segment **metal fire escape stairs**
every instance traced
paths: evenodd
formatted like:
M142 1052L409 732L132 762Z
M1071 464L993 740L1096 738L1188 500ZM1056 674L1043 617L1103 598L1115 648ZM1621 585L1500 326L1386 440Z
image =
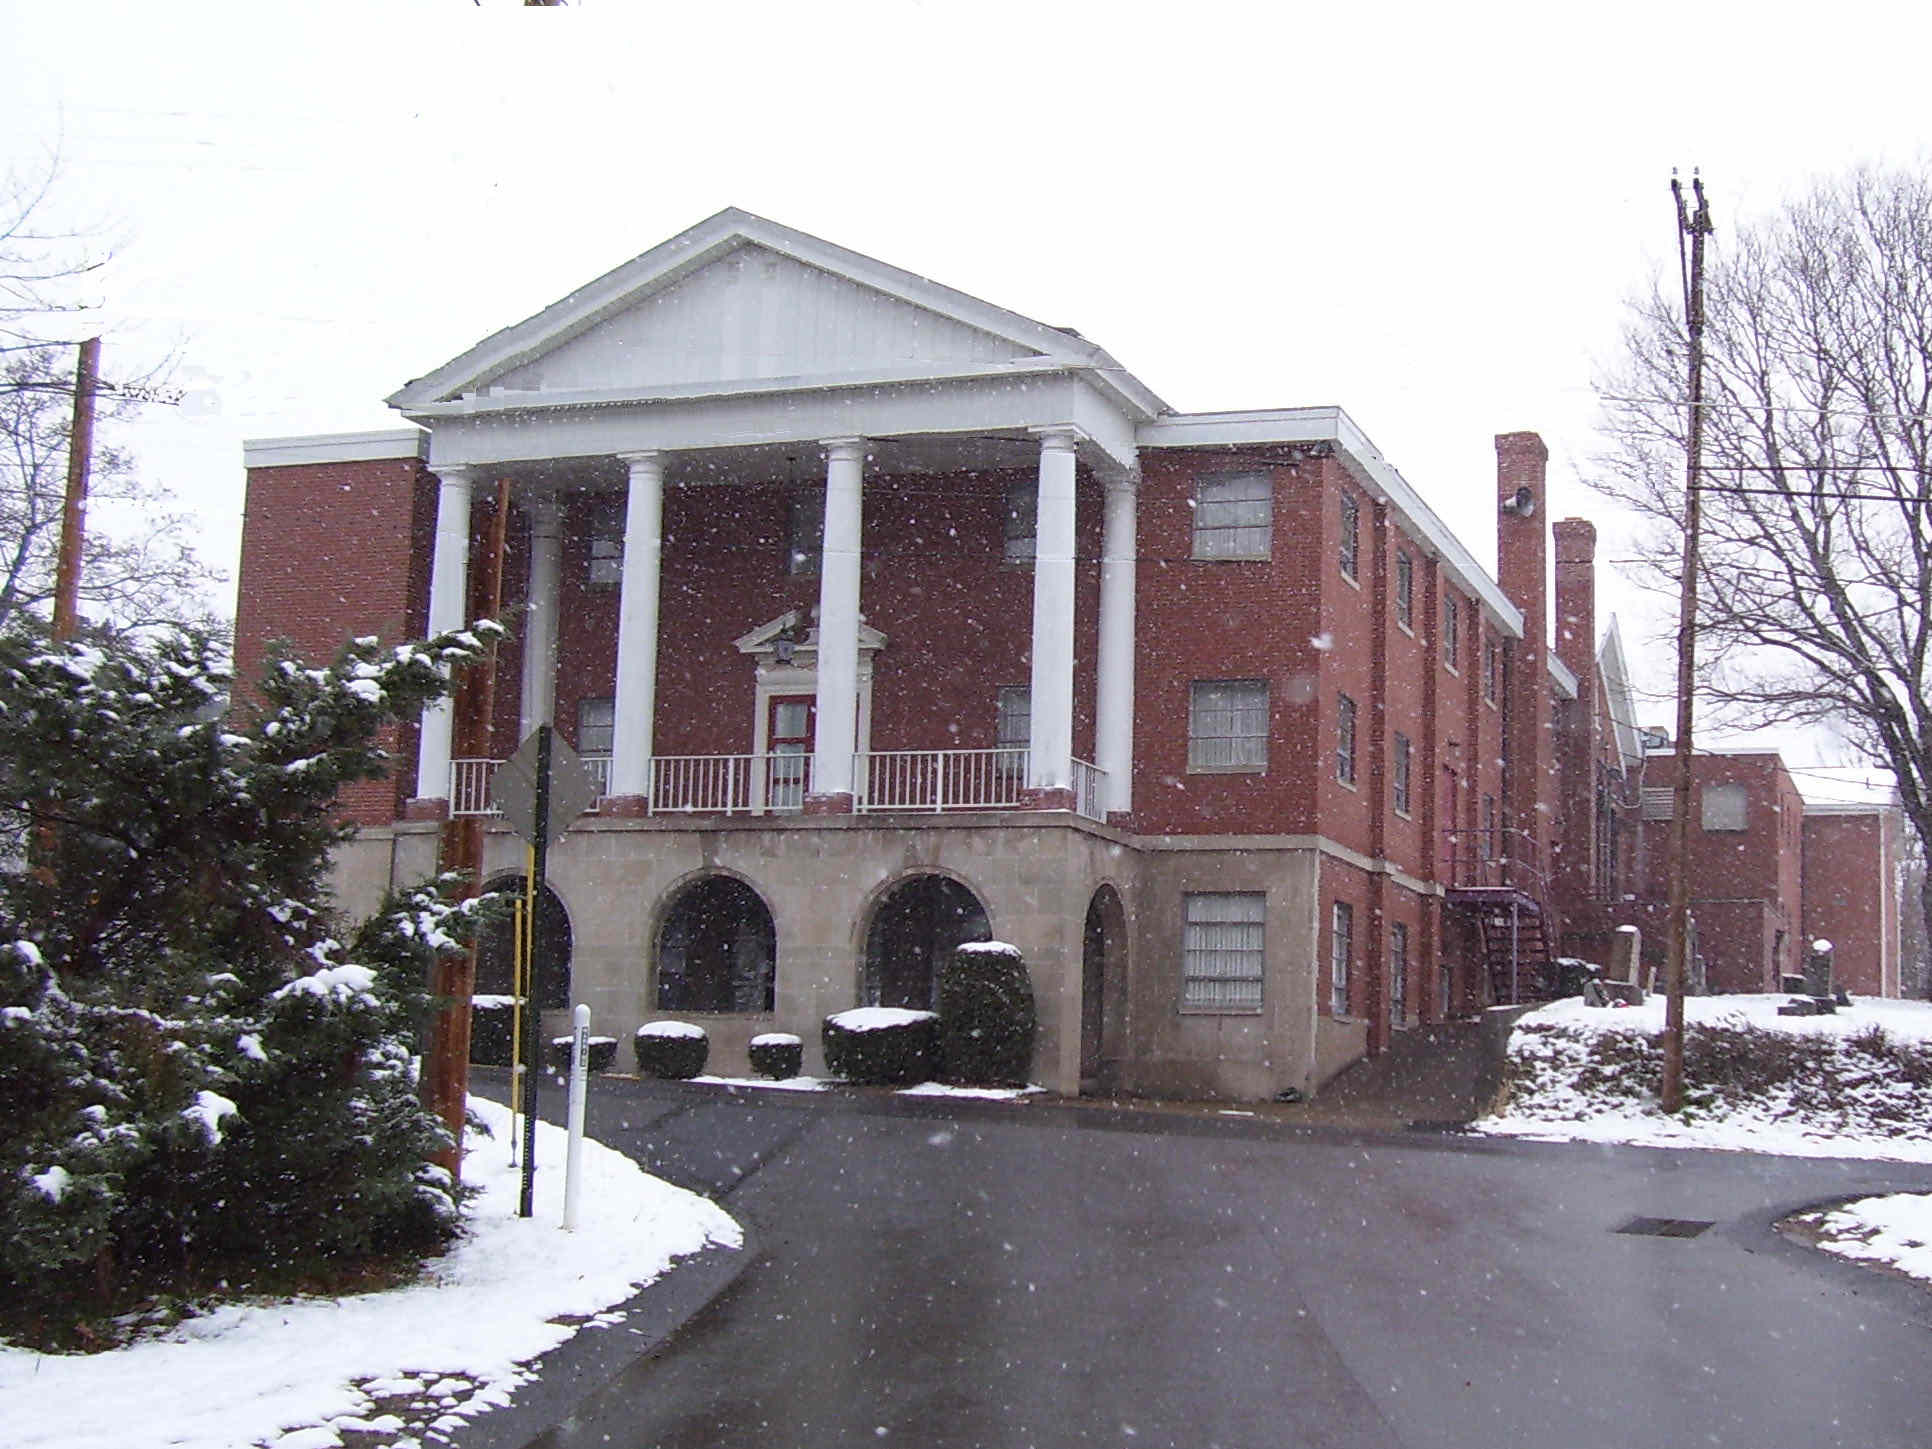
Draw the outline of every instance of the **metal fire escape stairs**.
M1451 907L1472 915L1478 927L1492 1005L1548 1001L1558 993L1552 926L1542 875L1528 857L1530 842L1515 839L1519 831L1448 831L1450 872L1446 900Z

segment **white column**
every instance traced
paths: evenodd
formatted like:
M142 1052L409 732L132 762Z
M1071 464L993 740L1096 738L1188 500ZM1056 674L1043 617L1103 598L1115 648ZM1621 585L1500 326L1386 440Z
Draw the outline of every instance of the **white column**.
M519 740L541 724L553 724L558 640L558 607L561 567L561 534L559 501L551 495L534 499L529 510L529 562L524 619Z
M431 567L427 628L430 634L461 628L465 623L471 506L471 478L466 467L438 468L439 488ZM448 697L422 711L415 797L422 799L445 799L449 798L453 713Z
M1105 493L1102 555L1100 581L1095 764L1106 773L1102 807L1110 812L1131 809L1135 642L1137 493L1132 478L1108 482Z
M612 796L642 797L648 794L653 737L660 594L662 494L665 456L655 450L619 455L629 466L619 613L614 709L614 738L609 791Z
M1028 785L1036 789L1071 789L1074 640L1075 434L1071 429L1051 429L1041 432L1038 490L1032 636L1031 723Z
M857 736L858 632L860 617L863 439L826 439L827 464L818 631L816 710L812 795L850 797L854 792L854 756Z

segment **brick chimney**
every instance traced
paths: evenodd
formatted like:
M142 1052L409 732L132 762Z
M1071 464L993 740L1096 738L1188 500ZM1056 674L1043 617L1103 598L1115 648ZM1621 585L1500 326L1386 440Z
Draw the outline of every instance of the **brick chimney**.
M1594 818L1597 764L1601 743L1595 653L1596 634L1594 584L1596 530L1589 521L1571 518L1552 524L1555 547L1555 653L1577 678L1577 700L1560 713L1561 726L1556 744L1561 803L1559 836L1561 854L1556 870L1560 898L1566 903L1589 899L1596 875Z
M1510 826L1533 837L1540 844L1538 866L1547 870L1556 815L1550 721L1550 686L1545 653L1547 643L1549 531L1544 508L1548 449L1535 432L1499 434L1495 439L1498 463L1498 576L1503 592L1523 613L1523 634L1511 650L1509 694L1506 702L1509 769L1506 798Z

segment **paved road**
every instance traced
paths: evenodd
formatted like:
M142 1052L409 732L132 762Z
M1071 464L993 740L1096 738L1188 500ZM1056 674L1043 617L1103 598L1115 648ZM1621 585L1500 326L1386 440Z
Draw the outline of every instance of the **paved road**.
M994 1110L888 1103L884 1111L768 1093L721 1101L689 1089L605 1081L593 1092L591 1132L672 1178L720 1197L756 1234L758 1261L656 1355L633 1365L539 1443L679 1449L824 1445L1294 1447L1743 1445L1755 1449L1932 1445L1932 1294L1787 1244L1768 1230L1776 1216L1821 1199L1895 1188L1932 1189L1932 1169L1735 1155L1286 1130L1231 1118L1176 1119L1045 1107ZM1692 1240L1616 1233L1636 1216L1714 1222Z

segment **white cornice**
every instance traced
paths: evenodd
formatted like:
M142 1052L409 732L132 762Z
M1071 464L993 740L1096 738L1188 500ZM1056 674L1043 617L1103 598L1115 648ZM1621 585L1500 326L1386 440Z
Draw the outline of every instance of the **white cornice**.
M243 441L244 465L248 469L404 458L424 458L428 456L429 434L418 428L253 439Z
M1460 586L1481 602L1505 632L1520 638L1523 625L1522 613L1456 536L1339 406L1169 415L1141 425L1136 438L1141 448L1232 448L1319 442L1332 443L1352 475L1407 522L1419 542L1430 549Z

